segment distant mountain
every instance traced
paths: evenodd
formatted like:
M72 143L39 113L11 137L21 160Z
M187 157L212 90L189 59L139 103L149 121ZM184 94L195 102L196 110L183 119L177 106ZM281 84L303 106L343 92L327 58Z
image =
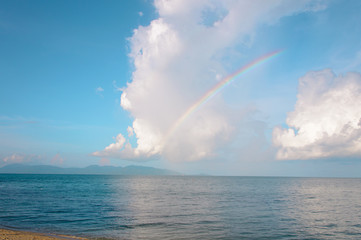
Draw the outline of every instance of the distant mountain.
M93 165L83 168L63 168L54 166L46 165L31 165L15 164L11 164L0 168L0 173L28 174L83 174L106 175L180 175L180 173L164 169L160 169L151 167L135 166L120 167L108 166L103 166Z

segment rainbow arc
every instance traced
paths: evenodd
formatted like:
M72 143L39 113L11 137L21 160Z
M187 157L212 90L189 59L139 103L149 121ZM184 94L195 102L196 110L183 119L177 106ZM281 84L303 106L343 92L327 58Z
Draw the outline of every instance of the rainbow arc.
M245 65L238 70L231 74L226 77L220 81L209 90L197 101L188 108L181 116L172 126L168 131L163 140L167 140L180 125L203 105L228 85L240 76L250 71L260 65L276 57L281 54L284 50L279 50L277 51L271 52L256 59Z

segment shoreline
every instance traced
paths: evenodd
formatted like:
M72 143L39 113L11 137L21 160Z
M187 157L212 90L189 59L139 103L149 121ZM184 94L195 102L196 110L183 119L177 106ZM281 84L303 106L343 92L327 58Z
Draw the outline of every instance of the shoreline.
M75 240L87 240L87 238L72 236L55 234L39 233L26 231L16 230L4 228L0 228L0 239L13 240L58 240L62 239Z

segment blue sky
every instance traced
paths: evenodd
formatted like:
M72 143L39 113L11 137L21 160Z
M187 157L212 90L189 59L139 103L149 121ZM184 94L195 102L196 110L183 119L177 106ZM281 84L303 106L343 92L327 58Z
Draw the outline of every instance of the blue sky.
M69 154L69 158L73 158L72 154L79 154L75 157L87 158L87 154L107 144L117 130L129 122L128 115L119 107L119 92L115 91L113 84L124 86L131 76L131 65L127 56L128 50L127 38L132 35L132 31L140 24L146 24L153 15L151 4L147 4L142 1L129 3L117 1L109 1L102 3L95 1L32 1L2 1L0 9L1 13L1 83L1 120L3 140L1 151L3 155L15 153L52 156L57 153ZM139 17L139 11L149 11L148 16ZM98 87L104 88L103 92L95 93Z
M359 96L361 83L361 31L359 27L361 3L357 1L302 1L291 3L287 1L270 1L265 4L260 1L149 1L0 1L0 8L0 155L1 165L17 162L36 164L52 164L66 167L96 164L126 165L135 164L173 169L187 173L203 173L224 175L360 176L361 136L358 123L361 113L357 106L361 104ZM220 80L254 59L280 48L284 50L278 57L239 77L193 114L164 143L163 139L172 125L191 105Z

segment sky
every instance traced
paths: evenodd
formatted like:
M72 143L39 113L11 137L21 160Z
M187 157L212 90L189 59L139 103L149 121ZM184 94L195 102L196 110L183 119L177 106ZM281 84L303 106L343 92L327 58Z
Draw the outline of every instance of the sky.
M361 177L361 64L361 28L360 1L332 0L269 1L257 0L161 0L107 1L61 0L50 1L0 0L0 166L15 163L46 164L64 167L82 167L95 164L120 166L137 165L171 169L187 174L259 176Z

